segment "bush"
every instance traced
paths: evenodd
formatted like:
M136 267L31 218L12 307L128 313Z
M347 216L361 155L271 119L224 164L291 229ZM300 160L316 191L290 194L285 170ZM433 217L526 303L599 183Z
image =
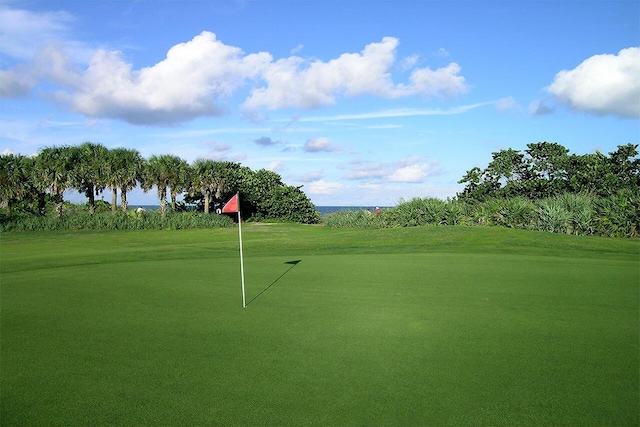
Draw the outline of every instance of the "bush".
M580 235L598 235L616 237L640 237L640 192L625 191L608 198L600 198L587 194L578 194L566 193L534 202L524 197L498 198L483 201L451 199L444 201L433 198L415 198L407 202L401 201L397 207L383 209L377 217L363 210L340 211L323 216L323 224L332 227L368 228L423 226L430 225L469 225L496 226Z
M399 205L393 209L392 216L396 225L405 227L410 226L437 225L442 225L446 224L446 207L444 201L434 198L415 198L408 202L401 201Z
M616 237L629 237L636 238L640 236L640 189L634 192L630 191L621 191L611 197L598 199L595 204L596 213L595 226L598 234Z
M543 231L558 233L565 233L570 229L569 227L571 223L571 214L563 205L553 198L541 201L538 210L538 222L537 229Z

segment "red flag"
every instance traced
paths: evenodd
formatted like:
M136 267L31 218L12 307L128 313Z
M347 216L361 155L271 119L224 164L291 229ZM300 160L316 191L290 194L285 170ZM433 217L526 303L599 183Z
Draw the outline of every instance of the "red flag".
M222 213L234 213L239 212L238 194L237 194L231 198L224 206L222 209Z

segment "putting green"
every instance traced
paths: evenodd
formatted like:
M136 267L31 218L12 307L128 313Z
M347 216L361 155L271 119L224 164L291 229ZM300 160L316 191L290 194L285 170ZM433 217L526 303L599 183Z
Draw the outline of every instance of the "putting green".
M242 309L236 235L229 229L202 232L14 234L2 235L1 307L1 404L3 425L261 424L332 425L487 425L638 425L639 305L640 264L632 242L559 236L548 246L549 235L500 230L478 237L485 230L397 230L402 238L359 230L343 232L313 226L244 226L247 309ZM521 243L507 247L495 243L506 240ZM605 244L599 255L591 249Z

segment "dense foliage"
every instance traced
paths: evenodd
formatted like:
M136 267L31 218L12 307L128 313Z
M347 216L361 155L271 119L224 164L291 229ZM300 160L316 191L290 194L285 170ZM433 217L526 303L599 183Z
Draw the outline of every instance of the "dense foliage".
M185 226L210 226L214 223L224 224L226 220L208 218L208 214L215 212L235 194L240 193L242 219L267 219L317 224L319 217L312 203L299 187L286 185L277 173L265 170L254 171L237 163L198 159L191 165L179 157L172 155L154 155L145 160L137 150L121 148L110 150L99 144L86 142L77 146L47 147L34 157L11 154L0 155L0 201L3 211L0 215L0 229L33 228L95 228L102 224L107 228L163 228L179 228ZM145 192L156 188L160 207L158 219L150 220L155 214L148 213L143 219L137 218L128 211L127 193L139 185ZM111 193L110 211L114 218L102 220L91 216L96 215L97 197L107 188ZM86 212L73 208L63 200L64 192L73 188L87 196ZM168 196L172 212L185 211L187 202L203 214L191 213L183 218L165 218L169 212ZM120 192L120 214L118 210L117 196ZM180 194L184 195L184 202L177 201Z
M555 196L565 193L586 193L601 197L609 197L622 192L637 193L640 189L640 158L638 158L638 145L629 144L621 145L607 156L599 152L584 155L570 154L568 149L557 143L540 142L528 144L524 153L513 149L506 149L492 153L492 160L484 170L475 167L468 171L459 182L466 185L462 193L458 195L460 199L482 201L492 198L502 198L520 196L532 200L537 200Z
M640 162L637 145L627 144L606 156L600 153L572 156L566 148L556 143L542 143L529 144L525 153L510 148L492 154L493 159L484 170L476 167L468 171L460 182L467 184L463 192L453 199L418 198L400 203L397 207L384 209L376 216L364 211L346 211L329 214L323 218L325 225L335 227L358 227L375 228L432 225L485 225L582 235L595 235L619 237L640 237Z
M640 197L629 192L622 192L613 196L606 198L591 195L566 193L548 198L534 201L520 196L509 198L495 198L480 202L451 199L444 201L433 198L416 198L409 201L403 201L396 207L382 209L378 216L363 210L355 210L334 212L324 216L323 221L326 226L346 228L377 228L450 225L483 226L496 226L579 235L596 235L614 237L640 237Z
M233 225L233 220L228 215L210 215L199 212L167 212L163 214L159 211L149 211L143 210L111 213L109 203L99 200L95 202L94 213L89 213L89 204L75 205L67 202L63 202L63 212L60 216L51 214L45 215L15 215L10 218L5 218L0 225L0 230L10 231L63 230L165 230L229 227Z

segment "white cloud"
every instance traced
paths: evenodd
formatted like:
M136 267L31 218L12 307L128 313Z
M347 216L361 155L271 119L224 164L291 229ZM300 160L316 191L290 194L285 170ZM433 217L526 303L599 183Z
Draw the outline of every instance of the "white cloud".
M86 63L94 53L94 49L87 43L73 38L72 27L76 20L74 16L64 11L38 12L8 8L0 6L0 54L15 60L30 61L43 48L50 45L55 45L64 49L66 53L74 63Z
M427 177L429 166L425 165L414 164L399 168L394 171L387 177L390 182L398 182L411 183L422 182Z
M307 152L331 152L340 151L341 148L332 144L328 138L320 137L317 138L311 138L306 141L304 145L304 150Z
M0 44L0 53L19 59L30 59L42 46L68 37L70 25L74 20L72 16L65 12L53 12L37 13L25 10L20 10L0 7Z
M343 189L343 184L339 182L327 182L323 180L320 180L311 182L305 187L308 193L316 195L321 194L326 195L335 193Z
M405 108L377 111L365 113L336 115L332 116L318 116L300 117L296 120L299 122L321 122L332 121L355 120L360 120L384 118L424 116L441 115L452 115L461 114L473 109L479 108L484 106L498 104L501 100L496 101L491 101L459 106L444 110L442 109L425 109ZM277 122L286 120L273 120Z
M466 92L468 88L457 64L453 63L433 71L429 67L412 69L408 83L394 83L391 72L396 61L397 38L385 37L379 42L367 44L360 53L346 53L327 61L307 59L294 55L276 60L267 52L245 54L240 48L223 44L213 33L205 31L186 42L178 44L168 49L165 60L136 70L119 50L92 49L84 42L73 40L71 29L75 17L64 12L39 13L3 8L0 14L1 33L0 48L3 55L23 62L1 72L0 97L25 97L41 82L53 83L54 87L42 85L39 92L44 98L72 111L94 118L110 118L141 125L165 125L187 121L202 116L214 116L226 113L226 101L249 81L253 88L241 108L245 117L262 117L259 109L310 108L333 104L341 97L364 95L393 98L417 95L450 97ZM402 65L411 68L417 63L417 54L406 58ZM298 52L303 46L299 45L294 51Z
M419 55L415 54L405 58L402 62L402 69L404 70L408 70L412 68L417 64L419 57Z
M349 162L349 170L345 175L345 179L360 180L381 179L387 176L391 173L390 170L391 165L387 163L371 163L357 159Z
M285 169L285 164L283 161L279 160L274 160L276 161L273 161L268 165L266 169L270 171L276 172L281 171Z
M439 161L433 161L427 164L423 163L422 157L409 157L391 162L379 162L375 163L365 162L357 159L350 162L348 167L348 171L345 175L346 179L367 181L368 184L374 185L381 181L401 183L420 183L425 181L428 177L440 174L439 165Z
M547 89L559 102L568 106L577 111L581 111L598 115L614 115L630 118L640 117L640 47L632 47L622 50L616 55L609 54L595 55L582 62L579 66L572 70L562 70L555 77L554 81Z
M190 41L176 45L168 51L166 59L152 66L136 71L132 70L132 66L124 61L120 52L99 50L90 61L88 69L78 77L80 84L71 92L57 92L54 97L74 111L87 115L117 118L135 124L166 124L188 120L197 117L223 114L223 107L219 104L244 83L245 79L256 76L263 67L271 61L271 55L263 53L244 56L239 48L225 45L216 39L215 33L203 32Z
M386 36L381 42L368 44L360 53L346 53L335 59L325 62L318 60L309 63L302 58L294 56L279 60L271 64L262 77L266 83L265 87L255 88L243 106L248 109L263 107L270 109L277 109L293 107L310 108L334 104L338 96L354 96L366 94L390 98L415 95L426 95L453 96L468 91L464 77L458 75L460 68L455 62L434 71L429 68L416 69L412 72L409 85L392 83L391 68L395 61L395 50L399 43L398 39Z
M0 99L5 98L21 98L27 96L31 91L37 82L37 79L28 72L24 73L20 72L19 68L12 70L0 70Z
M453 97L460 94L466 93L468 89L463 76L458 75L462 68L456 63L451 63L445 67L433 71L428 67L414 70L410 78L412 84L408 86L401 85L395 90L396 96L405 96L421 94L431 96L440 96Z

